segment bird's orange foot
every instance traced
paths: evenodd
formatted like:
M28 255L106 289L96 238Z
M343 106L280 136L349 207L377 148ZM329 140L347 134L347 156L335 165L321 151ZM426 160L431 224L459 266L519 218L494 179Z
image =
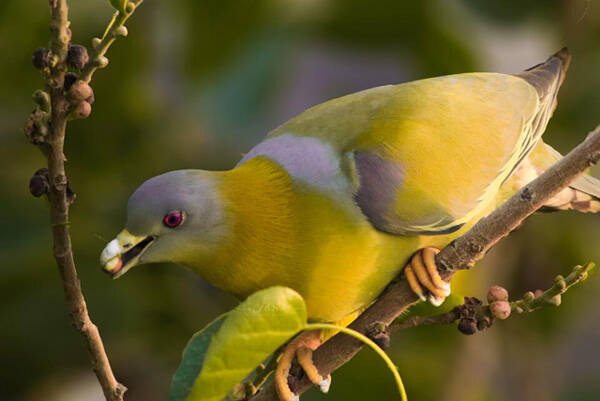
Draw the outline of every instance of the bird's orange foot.
M311 382L319 387L323 393L327 393L331 383L331 376L323 377L318 371L312 360L312 352L322 344L320 330L313 330L302 333L286 346L280 356L275 373L275 385L280 401L298 401L300 397L290 389L288 382L288 377L293 359L296 357L298 362Z
M427 300L435 306L441 305L450 293L450 284L446 282L440 277L435 260L435 256L439 251L437 248L427 247L419 250L414 254L404 270L406 278L413 292L422 300Z

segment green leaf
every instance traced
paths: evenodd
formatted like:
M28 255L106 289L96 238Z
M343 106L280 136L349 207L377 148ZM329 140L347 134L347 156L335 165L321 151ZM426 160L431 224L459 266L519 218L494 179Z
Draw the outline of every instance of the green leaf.
M195 336L190 342L184 354L184 359L174 378L170 394L169 401L220 401L240 382L279 347L306 326L306 308L303 298L294 290L284 287L272 287L255 293L230 312L211 336L207 331L214 328L215 322L196 336L210 340L208 348L204 342L191 353L192 344L196 343ZM189 393L188 392L190 378L199 372ZM186 360L195 356L198 360L193 361Z
M127 0L109 0L110 4L116 9L121 12L124 12L127 2Z
M182 362L173 377L168 401L182 401L186 399L190 392L195 380L199 374L209 346L213 337L217 332L225 320L227 314L223 314L213 321L200 331L194 334L184 350Z

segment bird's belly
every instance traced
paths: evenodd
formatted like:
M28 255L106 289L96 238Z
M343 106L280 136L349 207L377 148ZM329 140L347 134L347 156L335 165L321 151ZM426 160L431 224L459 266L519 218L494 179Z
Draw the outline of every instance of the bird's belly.
M370 238L347 238L342 237L323 244L316 260L304 269L308 273L298 289L305 299L309 319L317 321L341 321L347 316L366 307L373 302L389 282L395 278L401 271L408 257L414 252L418 238L410 237L381 238L385 235L373 233Z
M340 225L342 220L335 220L322 236L313 235L321 239L316 243L312 243L310 250L300 251L313 256L300 258L303 264L296 266L297 271L302 272L301 279L292 281L292 288L296 289L305 298L309 319L317 321L342 321L348 316L369 306L393 279L399 275L413 253L421 248L429 246L442 248L469 229L476 220L469 222L459 230L450 234L431 236L401 236L388 234L377 230L365 219L360 219L351 227Z
M412 253L417 250L421 241L419 237L406 237L390 235L375 229L358 210L357 214L337 207L330 209L330 205L313 198L318 204L309 204L310 216L305 217L305 224L299 236L293 270L300 276L288 281L305 299L309 319L317 321L339 321L356 311L363 309L373 302L389 282L397 276Z

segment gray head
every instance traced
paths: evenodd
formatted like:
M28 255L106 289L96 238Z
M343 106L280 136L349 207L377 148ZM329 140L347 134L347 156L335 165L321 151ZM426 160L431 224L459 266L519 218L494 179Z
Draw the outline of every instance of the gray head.
M171 262L185 264L199 263L217 243L223 231L223 212L216 186L218 180L215 173L199 170L178 170L159 175L144 182L131 196L127 205L127 219L126 228L106 246L101 255L101 261L105 270L115 277L119 277L135 265L143 263L162 262Z

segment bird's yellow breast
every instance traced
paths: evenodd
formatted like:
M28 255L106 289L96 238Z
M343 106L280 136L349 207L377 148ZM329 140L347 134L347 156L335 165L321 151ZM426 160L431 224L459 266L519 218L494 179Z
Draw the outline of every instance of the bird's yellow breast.
M280 166L264 157L258 157L231 171L221 173L220 188L227 220L231 221L230 232L208 263L198 266L191 266L209 281L240 298L244 298L257 290L275 285L283 285L295 289L305 298L309 319L321 321L339 321L370 304L393 278L399 274L410 255L424 245L444 245L456 236L414 237L393 236L374 229L355 205L335 200L330 195L292 180Z

